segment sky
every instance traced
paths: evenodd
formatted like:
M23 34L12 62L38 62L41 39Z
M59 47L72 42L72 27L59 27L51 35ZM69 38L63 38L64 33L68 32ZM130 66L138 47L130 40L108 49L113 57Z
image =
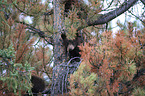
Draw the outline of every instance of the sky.
M113 33L117 32L118 29L119 31L119 27L116 27L117 25L116 21L117 22L118 21L123 24L126 24L126 20L130 22L133 22L137 20L137 24L140 25L141 25L141 22L138 20L128 12L126 12L122 14L116 18L111 21L111 23L113 30L112 28ZM143 9L144 5L139 1L139 3L138 3L129 9L130 10L132 10L134 15L139 16L143 13L144 10ZM107 4L108 3L104 2L104 6L107 6ZM111 0L106 0L109 1L113 1ZM123 1L125 0L121 0ZM141 19L143 19L142 17ZM141 27L143 27L142 25ZM145 17L145 14L144 15Z

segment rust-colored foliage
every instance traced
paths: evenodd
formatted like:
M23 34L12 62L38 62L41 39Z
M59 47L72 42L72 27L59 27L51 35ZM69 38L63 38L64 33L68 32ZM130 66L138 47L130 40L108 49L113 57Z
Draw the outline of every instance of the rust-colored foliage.
M137 70L144 69L145 67L145 62L144 60L145 56L144 52L144 48L143 44L145 44L145 33L143 33L143 30L135 30L131 22L129 22L127 32L122 30L118 31L115 36L113 36L111 31L109 31L103 32L100 42L94 42L96 43L95 46L91 46L93 45L89 43L85 43L84 46L80 46L81 51L82 49L81 55L84 60L88 62L87 63L91 68L91 72L94 72L98 74L101 79L101 83L105 83L101 87L105 89L104 90L102 89L99 94L104 95L108 94L112 96L112 95L123 94L131 92L132 91L127 91L132 88L132 86L144 86L144 75L137 77L138 79L134 81L133 78L137 72ZM131 86L128 85L127 84L128 81L132 81ZM121 86L123 87L121 90ZM92 40L93 41L96 39ZM138 80L138 84L137 82Z
M34 38L29 39L25 29L26 25L25 27L23 24L18 24L18 27L17 25L16 30L12 38L13 44L15 45L14 48L16 52L16 61L14 62L19 63L21 62L21 64L24 57L26 53L27 55L28 53L29 52L31 47L34 43L34 41L37 39L33 37Z

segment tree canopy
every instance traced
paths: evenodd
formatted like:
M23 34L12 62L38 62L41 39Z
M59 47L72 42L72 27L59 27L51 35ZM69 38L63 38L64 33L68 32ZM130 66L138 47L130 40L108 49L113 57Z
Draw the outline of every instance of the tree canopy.
M141 96L145 95L145 30L145 0L1 0L0 3L0 70L0 95L5 96L18 96L26 94L32 94L33 83L31 82L32 76L37 76L45 80L46 87L44 91L37 94L45 94L53 96L59 95L82 96L126 96L130 95ZM117 18L122 14L125 16L112 23L112 21ZM112 26L116 23L116 27ZM71 47L71 52L68 46Z

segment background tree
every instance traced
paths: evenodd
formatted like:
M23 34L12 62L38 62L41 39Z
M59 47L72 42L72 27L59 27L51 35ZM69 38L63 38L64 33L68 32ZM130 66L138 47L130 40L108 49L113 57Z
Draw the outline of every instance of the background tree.
M144 94L144 64L145 64L144 57L145 53L144 52L145 41L144 26L145 22L143 17L144 15L144 11L138 16L133 13L134 11L133 6L137 4L145 4L145 0L117 0L113 0L109 1L101 0L55 0L51 1L47 0L23 0L25 1L17 0L10 0L6 1L4 0L0 2L1 7L0 10L0 22L1 20L0 29L1 33L0 34L1 38L0 43L0 57L1 75L0 79L3 85L0 90L2 95L6 95L10 93L17 93L22 94L22 91L31 90L30 78L31 73L41 77L47 76L49 79L48 86L48 90L51 86L51 95L53 96L59 94L65 95L64 93L75 95L91 95L95 94L102 95L106 95L135 94ZM68 45L71 41L75 42L77 33L81 38L84 44L80 45L81 53L80 53L83 59L83 63L79 62L72 62L80 57L70 58L68 53L71 51L67 50L68 46L64 46L64 41L61 34L65 34L68 41ZM125 26L118 21L117 24L121 30L116 31L116 35L111 31L112 27L110 21L114 19L123 13L128 12L138 20L137 22L130 22L126 21ZM69 74L73 73L76 69L78 68L77 72L70 76L69 79ZM138 21L143 23L138 26ZM78 47L72 42L73 47ZM76 75L77 73L80 74L81 78ZM103 6L106 2L108 6ZM53 50L52 50L50 46L53 46ZM23 85L25 81L27 84ZM139 83L135 82L139 80ZM31 18L29 20L26 18ZM77 77L79 81L77 81ZM75 93L80 92L77 94Z

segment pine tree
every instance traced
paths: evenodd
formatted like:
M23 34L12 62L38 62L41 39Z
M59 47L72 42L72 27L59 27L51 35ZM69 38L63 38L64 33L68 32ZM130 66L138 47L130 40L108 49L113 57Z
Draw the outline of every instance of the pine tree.
M22 95L26 93L31 93L31 89L33 85L30 78L35 75L42 78L47 76L46 90L42 94L48 93L52 95L90 95L104 95L102 96L111 95L140 95L144 94L144 87L145 47L145 41L144 26L145 22L143 18L144 11L138 16L134 13L137 3L141 5L142 9L144 9L143 3L145 4L144 0L127 0L129 1L114 0L110 1L106 0L102 2L101 0L80 0L2 0L0 3L0 59L0 95ZM125 12L129 16L134 16L137 20L131 23L127 19L124 25L118 21L116 25L120 28L116 32L112 32L112 23L109 22ZM142 22L142 24L138 24L138 22ZM52 50L50 46L54 47ZM64 35L66 42L63 38ZM105 5L106 2L107 8Z

